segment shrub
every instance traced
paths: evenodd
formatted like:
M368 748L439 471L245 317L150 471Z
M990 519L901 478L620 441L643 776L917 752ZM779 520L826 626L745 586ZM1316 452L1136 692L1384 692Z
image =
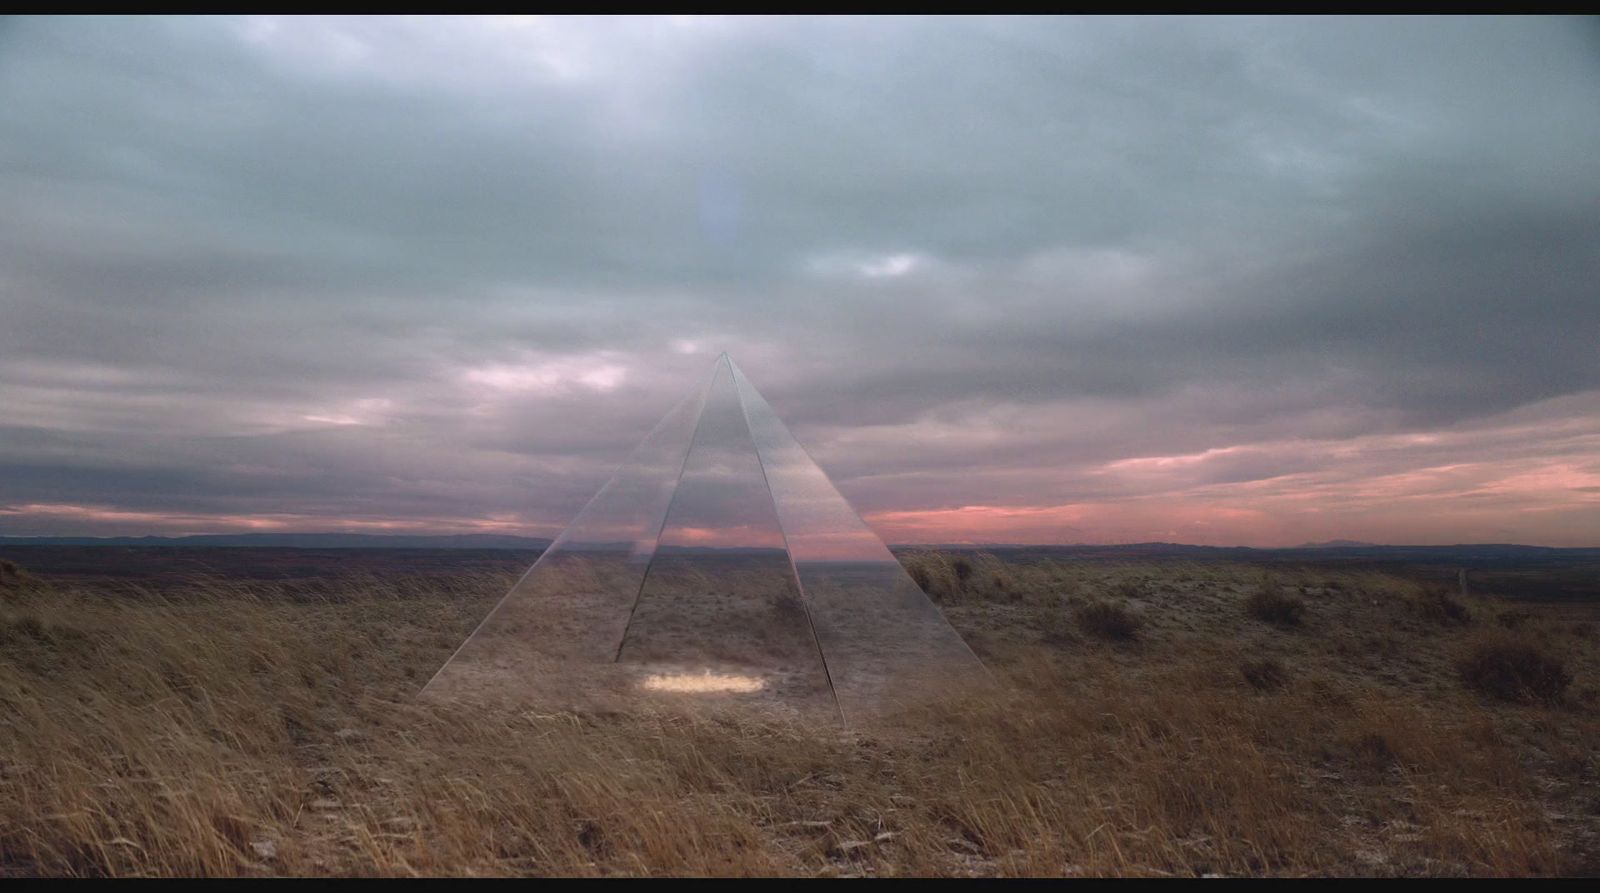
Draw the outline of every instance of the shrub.
M1514 609L1501 611L1496 618L1501 627L1511 630L1519 629L1534 616L1529 612Z
M1381 771L1399 762L1398 756L1388 737L1379 732L1368 732L1356 738L1351 744L1351 750L1358 764L1374 770Z
M940 603L973 602L989 600L1022 601L1040 590L1038 574L1019 573L1018 569L994 558L986 553L961 553L907 550L897 556L915 583L934 601Z
M1471 610L1451 594L1448 589L1436 588L1424 594L1417 602L1418 611L1426 619L1443 624L1455 623L1460 624L1469 623L1472 618Z
M49 644L52 639L50 628L37 616L29 614L6 619L0 626L0 640L10 644L29 642Z
M1074 613L1074 618L1080 630L1089 635L1110 641L1130 641L1137 638L1143 625L1143 619L1120 603L1105 601L1092 601L1078 607Z
M1573 680L1561 661L1531 645L1517 642L1490 642L1476 645L1458 664L1460 675L1467 686L1483 694L1509 701L1524 702L1550 702L1558 700Z
M1038 609L1036 622L1041 632L1041 638L1045 643L1058 646L1075 644L1081 640L1069 613L1058 605L1045 605Z
M898 556L914 582L936 603L947 603L956 599L960 593L959 587L951 571L947 558L937 552L911 552Z
M1123 598L1139 598L1142 594L1142 587L1139 581L1135 580L1121 580L1115 584L1110 588L1110 592L1114 595Z
M973 572L973 566L966 558L958 557L952 560L951 565L957 578L960 583L965 584L971 576Z
M922 563L909 564L907 569L911 577L917 586L925 593L931 595L932 593L931 580L928 570Z
M84 632L72 626L46 620L30 612L18 614L0 615L0 653L13 652L19 649L42 649L45 653L63 647L74 648L81 647L89 638Z
M1254 688L1260 691L1273 691L1284 687L1288 681L1288 672L1281 662L1273 658L1263 658L1255 660L1246 660L1241 663L1240 670L1245 680Z
M1245 601L1245 609L1253 617L1276 626L1285 627L1293 627L1301 625L1307 607L1302 599L1273 588L1260 588Z

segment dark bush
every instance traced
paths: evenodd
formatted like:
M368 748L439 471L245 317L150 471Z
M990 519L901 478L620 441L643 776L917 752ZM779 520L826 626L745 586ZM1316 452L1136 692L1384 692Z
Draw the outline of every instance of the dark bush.
M1514 642L1496 642L1476 645L1459 663L1458 667L1463 683L1481 693L1504 700L1519 702L1551 702L1558 700L1572 681L1561 660L1545 653L1532 645Z
M1122 580L1113 585L1110 590L1111 594L1117 597L1124 598L1139 598L1142 594L1142 585L1136 580Z
M973 566L966 558L958 557L952 560L952 568L958 580L964 585L973 573Z
M1247 660L1241 663L1240 670L1246 681L1254 688L1261 691L1271 691L1283 688L1288 683L1288 672L1281 662L1273 658L1263 658L1255 660Z
M1471 610L1446 589L1438 588L1430 591L1423 595L1417 604L1420 614L1426 619L1443 624L1468 624L1472 618Z
M925 566L921 564L911 564L908 568L909 574L918 587L925 593L932 595L931 581L927 570Z
M1299 597L1285 593L1275 588L1260 588L1245 601L1245 608L1250 615L1265 622L1282 627L1296 627L1302 623L1306 608L1304 601Z
M1505 610L1498 613L1497 622L1503 627L1510 630L1520 629L1527 621L1531 620L1533 616L1531 612L1516 610Z
M16 648L34 646L58 647L65 646L79 646L89 638L85 633L76 628L46 621L33 614L0 616L0 651Z
M30 615L24 615L9 620L0 630L0 637L9 642L32 641L42 643L49 643L52 637L50 628L36 616Z
M1104 601L1092 601L1078 607L1074 613L1074 618L1080 630L1089 635L1106 640L1119 641L1130 641L1136 639L1143 625L1143 619L1119 603Z
M1381 771L1397 763L1398 757L1388 738L1378 732L1368 732L1355 739L1351 744L1352 753L1358 763L1371 769Z

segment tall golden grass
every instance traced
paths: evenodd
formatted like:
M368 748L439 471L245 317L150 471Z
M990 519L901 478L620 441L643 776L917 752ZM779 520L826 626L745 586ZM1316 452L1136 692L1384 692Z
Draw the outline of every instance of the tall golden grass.
M1600 867L1595 646L1578 624L1538 614L1512 631L1496 625L1494 603L1473 603L1471 622L1442 622L1425 608L1437 593L1384 574L1203 564L1012 563L991 557L925 553L905 559L1009 690L986 703L953 703L889 728L852 730L651 710L624 715L506 713L418 703L413 695L510 582L497 575L402 579L340 578L315 592L214 580L178 591L53 586L12 576L0 592L0 875L872 874L876 875L1539 874L1592 872ZM1562 659L1576 681L1560 702L1500 703L1464 687L1454 667L1484 637L1509 637ZM1138 637L1124 640L1088 634L1070 618L1086 603L1124 606L1142 619ZM1292 590L1307 606L1302 624L1290 630L1257 620L1243 605L1262 586ZM1255 686L1243 667L1268 659L1280 665L1278 685Z

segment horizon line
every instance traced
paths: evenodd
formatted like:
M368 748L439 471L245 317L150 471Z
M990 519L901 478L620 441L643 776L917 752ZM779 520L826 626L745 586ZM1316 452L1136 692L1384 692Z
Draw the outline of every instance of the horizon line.
M1556 550L1600 550L1600 544L1583 546L1552 546L1533 543L1505 542L1407 543L1387 543L1347 540L1334 540L1275 546L1239 544L1218 545L1159 540L1141 540L1121 542L1048 542L1044 543L959 541L927 541L886 543L892 548L1107 548L1149 546L1161 546L1203 549L1244 549L1260 551L1364 549L1369 548L1427 548L1508 547ZM88 541L84 545L117 540L141 540L172 541L226 538L261 538L276 539L316 537L360 538L374 540L487 538L549 544L555 537L524 534L483 532L461 533L378 533L314 530L310 531L235 532L168 534L11 534L0 532L0 545L30 545L17 540L65 540Z

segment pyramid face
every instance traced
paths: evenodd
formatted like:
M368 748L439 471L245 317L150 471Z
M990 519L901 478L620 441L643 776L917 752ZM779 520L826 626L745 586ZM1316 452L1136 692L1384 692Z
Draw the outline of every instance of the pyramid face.
M709 381L666 416L429 683L425 696L503 701L553 708L627 709L643 698L681 705L748 706L859 723L989 683L981 663L880 540L847 503L726 354L717 361Z

